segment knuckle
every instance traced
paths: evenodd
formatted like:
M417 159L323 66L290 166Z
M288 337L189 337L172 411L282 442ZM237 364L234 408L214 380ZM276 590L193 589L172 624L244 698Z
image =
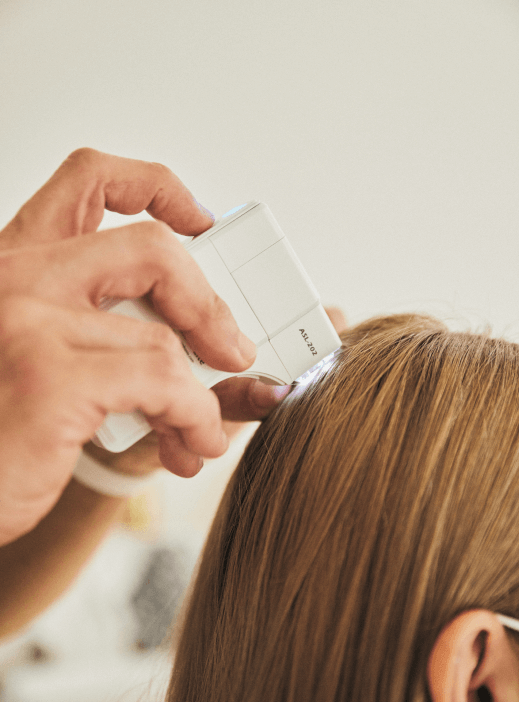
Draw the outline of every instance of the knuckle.
M157 174L160 180L166 181L176 180L176 176L170 168L161 163L157 162L151 162L150 164Z
M143 222L139 230L140 242L146 257L152 265L156 266L159 271L170 270L174 265L176 251L179 244L169 226L163 222L155 221Z
M154 365L154 369L162 383L167 387L175 387L179 382L182 376L185 372L185 366L184 364L177 354L173 354L166 351L160 353L158 361Z
M182 310L183 315L182 320L182 330L186 332L207 328L215 324L220 327L230 329L228 325L232 323L233 317L230 308L227 304L210 286L199 303L189 308Z
M144 223L143 224L143 233L145 236L148 244L154 244L162 248L171 245L171 243L176 241L171 229L168 225L160 221L149 221Z
M158 262L162 262L165 255L168 256L177 242L170 227L163 222L157 221L144 221L129 225L127 229L127 236L132 237L136 247L145 254ZM117 230L112 230L115 236L120 236Z
M150 325L149 333L152 343L163 350L167 353L176 354L180 351L180 341L174 331L168 326L159 322L152 322Z
M98 164L102 157L101 152L89 147L81 147L70 153L64 163L76 169L91 169L97 167Z
M4 342L17 335L30 332L34 333L42 326L44 314L44 306L40 301L27 297L14 295L5 297L0 300L0 337Z
M173 253L176 241L172 231L165 223L157 221L143 221L130 224L122 228L115 228L106 232L103 236L105 241L107 236L111 236L115 247L128 254L136 261L145 261L160 268L170 265L169 258ZM102 239L98 239L98 244L102 245Z
M5 371L14 394L18 402L30 401L40 403L52 397L57 388L61 386L66 368L66 360L52 339L47 334L36 332L28 331L11 339L3 348L0 360L0 366Z

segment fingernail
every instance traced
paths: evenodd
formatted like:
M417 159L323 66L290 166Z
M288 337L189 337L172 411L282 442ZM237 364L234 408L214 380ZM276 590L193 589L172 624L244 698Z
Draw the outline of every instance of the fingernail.
M238 340L238 347L244 361L250 364L255 360L256 356L256 345L246 336L240 332Z
M199 456L198 470L200 470L202 469L204 465L204 461L203 457Z
M215 217L213 213L202 205L201 203L195 200L196 203L199 209L202 213L203 214L208 217L214 222L215 221Z

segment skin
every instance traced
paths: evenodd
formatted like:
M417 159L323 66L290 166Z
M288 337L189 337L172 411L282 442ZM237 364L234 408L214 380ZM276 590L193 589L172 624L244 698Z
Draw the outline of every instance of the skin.
M164 166L102 154L90 149L81 149L71 154L44 186L21 209L0 234L0 416L2 431L0 450L1 509L0 516L0 602L0 636L13 634L54 601L72 582L111 526L120 518L126 499L98 494L70 477L81 446L113 470L142 476L163 466L182 476L192 476L201 468L201 456L219 456L247 421L264 418L289 391L242 378L226 380L210 391L193 380L174 336L164 325L147 325L106 314L96 308L103 295L133 296L148 293L165 318L185 332L192 346L208 363L225 370L243 370L253 362L254 348L240 334L226 305L214 294L199 269L172 237L170 228L187 235L198 235L212 225L213 219L172 172ZM156 430L122 454L112 454L87 442L108 410L122 410L142 406ZM131 214L146 210L158 220L97 233L105 209Z
M0 234L0 420L3 441L0 450L0 477L3 487L0 514L0 545L29 532L53 508L67 484L82 445L90 439L108 411L126 411L140 406L156 431L156 437L133 450L141 465L162 465L181 476L193 476L202 466L201 458L221 456L229 444L221 418L237 421L262 418L279 400L278 393L254 381L226 385L214 392L203 387L190 372L175 334L164 325L143 323L99 311L97 305L104 296L133 297L147 294L165 319L183 331L194 350L210 365L226 371L244 371L255 358L255 346L241 334L226 304L213 292L200 270L172 234L171 229L190 236L204 232L214 222L177 177L165 166L102 154L90 149L81 149L71 154L44 186L22 208ZM105 208L129 215L145 210L158 220L97 232ZM124 458L124 469L133 472L132 462Z
M427 674L430 694L433 702L477 702L480 698L477 691L484 686L495 702L517 702L519 698L519 667L518 648L515 640L508 637L505 629L494 613L487 610L471 610L462 613L448 623L439 635L429 658Z
M28 624L68 589L113 525L121 519L127 499L99 494L72 478L54 507L30 532L0 548L0 638L13 635ZM248 424L243 418L262 419L278 404L291 388L276 388L242 378L223 381L217 389L221 394L222 414L236 419L223 420L223 427L230 441ZM156 432L152 432L126 451L118 454L108 452L90 443L83 448L96 459L117 472L142 476L161 468ZM347 326L342 311L330 307L327 311L339 334Z
M71 154L46 184L22 208L0 234L0 463L2 487L0 520L0 598L0 636L12 635L55 600L71 583L113 523L120 517L126 500L100 494L71 479L71 471L82 447L115 471L140 476L164 466L179 475L190 476L201 470L201 456L220 456L246 421L264 418L289 391L242 378L224 381L210 392L192 377L174 334L165 327L107 315L96 307L104 296L133 297L149 294L158 311L175 327L183 331L194 350L208 363L221 370L242 371L251 365L256 354L252 343L241 335L227 306L210 288L200 270L171 235L170 228L188 236L200 234L212 225L212 216L197 203L179 179L164 166L111 156L83 148ZM429 661L428 679L432 700L477 700L477 688L485 684L495 701L519 699L519 669L516 646L510 643L494 614L479 610L460 614L440 633ZM108 411L127 411L136 407L143 409L155 430L123 454L111 454L88 442ZM157 220L97 233L105 209L131 215L145 210ZM347 327L343 312L334 308L327 311L338 332Z

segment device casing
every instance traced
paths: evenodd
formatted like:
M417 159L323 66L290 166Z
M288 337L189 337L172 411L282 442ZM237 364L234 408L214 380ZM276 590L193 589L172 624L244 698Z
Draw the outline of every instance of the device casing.
M213 369L205 363L190 349L182 334L178 332L194 373L208 389L225 378L236 376L256 378L270 384L285 385L293 382L339 347L341 342L322 305L316 290L290 244L267 206L258 202L251 202L230 212L203 234L183 244L199 265L212 288L228 304L240 330L256 344L257 357L253 365L243 373L231 373ZM109 413L96 434L95 443L113 452L123 451L152 430L141 412L137 410L128 414ZM165 321L142 299L118 301L109 311L145 321Z

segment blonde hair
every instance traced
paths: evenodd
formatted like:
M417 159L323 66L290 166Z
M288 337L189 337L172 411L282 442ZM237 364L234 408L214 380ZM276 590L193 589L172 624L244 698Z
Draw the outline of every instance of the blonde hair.
M343 334L344 347L331 368L316 381L293 392L257 431L230 482L210 533L188 608L167 699L171 702L329 702L349 700L372 702L426 701L426 662L440 629L462 610L478 606L518 617L519 613L519 346L486 336L450 332L438 321L425 316L403 315L368 321Z

